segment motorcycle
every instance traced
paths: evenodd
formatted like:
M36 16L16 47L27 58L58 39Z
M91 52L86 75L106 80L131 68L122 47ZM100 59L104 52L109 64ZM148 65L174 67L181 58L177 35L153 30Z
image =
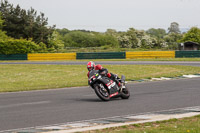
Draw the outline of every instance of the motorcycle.
M112 98L122 97L120 98L124 99L128 99L130 95L130 93L128 89L125 85L125 77L123 74L119 80L121 82L122 86L120 89L117 84L111 79L106 76L103 75L105 74L100 74L98 70L91 70L89 74L88 83L94 90L96 94L100 99L104 101L108 101Z

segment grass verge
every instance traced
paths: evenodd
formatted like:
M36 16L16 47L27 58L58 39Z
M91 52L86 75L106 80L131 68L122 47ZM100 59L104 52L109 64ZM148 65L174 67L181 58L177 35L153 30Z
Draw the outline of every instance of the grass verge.
M83 132L86 133L200 133L200 115L198 116L188 118L176 119L172 119L170 120L157 122L140 124L135 124L127 126L117 127L113 128L109 128L101 130L91 131Z
M90 60L97 61L200 61L200 58L157 58L147 59L149 58L145 59L146 58L142 59L143 58L139 59L91 59L75 60L35 60L31 61L27 60L9 60L11 61L7 60L0 60L0 62L37 62L35 61L44 62L62 62L60 61L65 62L72 62L77 61L75 62L88 61L92 61Z
M87 70L85 65L42 65L26 64L12 65L0 65L0 92L26 91L31 90L36 90L67 87L82 86L87 86ZM200 67L184 66L162 65L104 65L110 72L118 74L120 77L122 73L125 75L127 80L148 78L155 77L173 77L180 76L184 74L191 74L200 73Z

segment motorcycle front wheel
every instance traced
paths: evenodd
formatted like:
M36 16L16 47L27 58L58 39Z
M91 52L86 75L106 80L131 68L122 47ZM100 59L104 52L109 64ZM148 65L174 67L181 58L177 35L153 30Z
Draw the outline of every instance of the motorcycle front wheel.
M122 99L128 99L130 97L130 93L127 87L126 87L122 89L121 96Z
M103 84L96 84L95 86L94 84L94 89L96 94L101 100L105 101L109 101L110 100L110 96L108 91L107 88L104 87Z

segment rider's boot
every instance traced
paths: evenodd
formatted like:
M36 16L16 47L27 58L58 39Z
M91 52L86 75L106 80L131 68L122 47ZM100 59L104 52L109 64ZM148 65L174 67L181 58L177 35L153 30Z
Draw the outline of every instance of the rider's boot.
M119 81L117 78L112 79L115 81L118 86L119 90L122 88L122 83L120 82Z
M121 91L122 87L122 83L119 82L118 85L118 86Z
M122 83L118 80L121 79L116 75L112 73L107 74L110 75L108 77L112 79L114 81L115 81L118 86L118 87L120 91L122 87Z

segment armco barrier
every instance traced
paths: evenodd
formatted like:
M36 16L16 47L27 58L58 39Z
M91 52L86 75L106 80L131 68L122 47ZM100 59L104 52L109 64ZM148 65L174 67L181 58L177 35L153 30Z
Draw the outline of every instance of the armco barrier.
M195 58L199 57L200 59L200 51L144 51L140 52L107 52L89 53L46 53L28 54L16 54L6 55L0 54L0 60L67 60L86 59L126 59L145 58L187 58Z
M200 57L200 51L176 51L175 53L175 57L178 58L185 58L183 57L188 58L193 58L197 57L195 58Z
M0 54L0 60L27 60L27 54L14 54L6 55Z
M41 54L37 53L39 54L28 54L28 60L76 60L76 53L39 53Z
M144 51L140 52L126 52L126 59L142 58L175 58L175 51Z
M77 58L75 59L123 59L127 58L124 56L126 56L125 52L98 52L96 53L77 53Z

